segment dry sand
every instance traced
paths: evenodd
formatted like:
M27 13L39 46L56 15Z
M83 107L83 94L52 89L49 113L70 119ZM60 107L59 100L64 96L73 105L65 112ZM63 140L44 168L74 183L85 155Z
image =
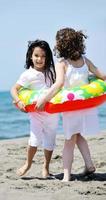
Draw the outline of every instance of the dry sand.
M32 166L28 173L21 178L16 175L16 170L24 163L26 156L26 152L27 142L28 138L17 139L7 140L0 141L0 200L25 200L23 199L30 200L66 200L64 199L71 200L106 200L106 136L105 132L96 137L88 138L88 141L93 159L96 167L96 173L87 177L82 177L80 173L83 171L84 164L81 156L77 148L75 150L75 157L72 170L72 179L70 182L66 183L61 182L63 174L62 165L62 153L63 145L64 141L63 136L57 136L57 145L53 155L51 163L50 168L51 173L54 174L54 179L50 179L46 180L42 179L41 175L43 160L43 152L41 148L38 150L37 154L34 159Z

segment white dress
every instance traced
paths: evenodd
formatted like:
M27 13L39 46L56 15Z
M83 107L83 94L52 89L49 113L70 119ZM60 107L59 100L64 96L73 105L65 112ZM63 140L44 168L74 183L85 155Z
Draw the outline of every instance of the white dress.
M97 108L88 108L90 109L86 109L75 111L63 112L62 117L63 115L63 126L65 137L65 139L70 139L73 134L79 133L82 135L94 135L98 133L99 133L99 124L98 117ZM88 78L89 72L87 64L86 66L85 58L84 61L84 65L81 67L74 67L67 62L68 67L66 73L65 82L64 86L65 88L69 87L73 87L83 85L88 83Z
M49 150L53 150L55 146L56 132L58 124L58 114L56 113L52 114L52 115L46 112L42 112L44 111L40 112L31 112L27 114L29 114L30 122L30 133L29 144L30 146L34 146L36 147L40 145L45 149ZM50 87L50 82L48 78L45 84L45 78L43 73L34 69L31 66L30 68L24 71L21 75L17 82L17 83L26 88L41 90L42 90L46 89Z

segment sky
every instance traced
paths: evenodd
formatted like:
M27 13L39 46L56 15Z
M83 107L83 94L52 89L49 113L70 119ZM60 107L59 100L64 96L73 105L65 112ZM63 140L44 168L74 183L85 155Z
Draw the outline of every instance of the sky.
M106 10L106 0L88 0L90 1L80 0L75 1L71 0L0 0L0 72L0 91L9 91L15 83L19 77L21 73L26 69L24 67L25 63L25 56L26 54L28 41L31 40L42 39L47 41L50 45L53 50L55 43L55 36L57 31L62 28L69 27L73 28L77 30L82 30L88 37L86 41L86 56L98 67L104 72L106 72Z

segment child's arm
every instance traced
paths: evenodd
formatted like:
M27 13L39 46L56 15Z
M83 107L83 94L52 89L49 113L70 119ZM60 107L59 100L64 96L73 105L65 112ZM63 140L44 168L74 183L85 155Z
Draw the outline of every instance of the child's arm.
M13 103L18 105L19 109L24 112L25 112L25 104L20 100L18 96L18 92L19 90L22 86L16 83L11 89L11 94L14 100Z
M99 78L103 80L106 80L106 74L102 73L91 61L86 58L86 63L89 68L90 73L91 72Z
M44 107L45 103L49 101L58 93L59 89L61 89L64 83L65 68L65 64L64 62L60 62L58 63L57 63L55 67L56 73L56 81L47 92L46 95L39 99L38 100L36 106L36 107L38 110L42 110Z

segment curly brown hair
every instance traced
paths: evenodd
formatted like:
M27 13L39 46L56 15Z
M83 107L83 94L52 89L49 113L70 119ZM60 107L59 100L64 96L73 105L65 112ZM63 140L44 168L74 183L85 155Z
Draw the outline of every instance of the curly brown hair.
M88 36L84 35L82 31L75 31L74 29L70 28L66 28L62 29L61 28L58 32L57 30L56 39L56 45L54 51L55 51L55 55L57 55L57 57L64 57L66 59L70 59L75 61L79 59L84 53L85 55L85 50L84 39L88 38L86 37Z

